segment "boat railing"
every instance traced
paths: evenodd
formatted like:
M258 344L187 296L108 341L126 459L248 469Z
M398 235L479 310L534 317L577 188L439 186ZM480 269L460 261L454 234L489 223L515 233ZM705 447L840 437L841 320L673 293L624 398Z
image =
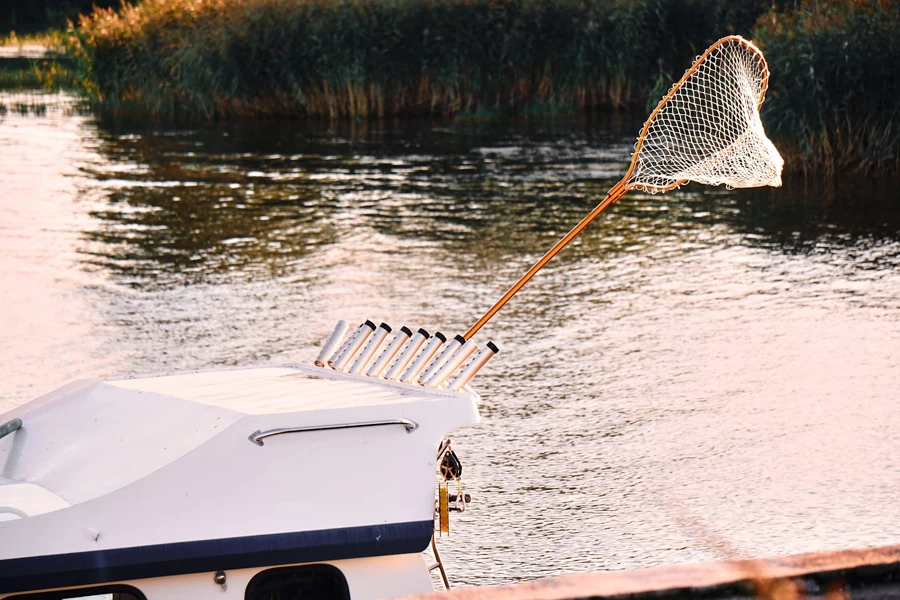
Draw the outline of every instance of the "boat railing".
M264 446L263 439L270 437L285 434L327 430L331 430L394 425L403 425L409 434L418 428L418 423L404 418L400 419L393 419L373 421L342 423L334 424L281 428L264 431L258 430L251 434L248 439L259 446Z

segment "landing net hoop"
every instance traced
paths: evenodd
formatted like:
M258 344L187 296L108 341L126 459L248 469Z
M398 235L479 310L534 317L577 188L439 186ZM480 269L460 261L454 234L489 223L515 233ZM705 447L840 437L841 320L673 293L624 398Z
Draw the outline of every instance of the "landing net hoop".
M593 220L630 190L636 188L652 193L670 191L690 181L712 185L725 185L730 188L743 187L780 186L783 160L765 134L759 115L768 85L769 69L762 52L751 42L739 36L728 36L716 42L701 55L662 99L648 118L639 135L630 165L624 177L610 189L603 201L562 238L515 283L463 336L467 340L480 330L508 300Z

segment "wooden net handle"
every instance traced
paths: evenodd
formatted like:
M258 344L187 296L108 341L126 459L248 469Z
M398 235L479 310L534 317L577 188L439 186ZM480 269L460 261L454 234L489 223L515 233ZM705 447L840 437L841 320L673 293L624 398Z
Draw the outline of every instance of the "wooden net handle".
M587 215L564 236L513 285L463 336L467 341L480 330L507 302L516 293L542 268L591 222L609 206L617 201L627 192L629 188L623 179L612 188L602 202Z

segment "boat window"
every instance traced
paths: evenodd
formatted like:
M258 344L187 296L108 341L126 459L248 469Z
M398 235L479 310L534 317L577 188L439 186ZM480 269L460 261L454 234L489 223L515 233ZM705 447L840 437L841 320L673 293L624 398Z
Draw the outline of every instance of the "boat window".
M10 596L5 600L146 600L146 596L136 588L130 586L116 585L85 588Z
M349 589L343 573L337 567L322 564L293 567L283 567L267 570L259 573L251 579L246 589L245 600L350 600Z

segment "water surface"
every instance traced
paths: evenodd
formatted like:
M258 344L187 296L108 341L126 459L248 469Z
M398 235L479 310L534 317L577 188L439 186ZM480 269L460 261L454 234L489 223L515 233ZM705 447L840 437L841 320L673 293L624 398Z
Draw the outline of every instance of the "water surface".
M454 584L504 583L553 574L898 543L900 465L894 456L900 437L896 399L900 381L900 209L893 186L852 182L812 186L789 180L782 190L733 191L693 186L662 196L631 193L583 233L504 309L477 338L496 340L502 352L476 380L484 421L453 436L474 503L440 544ZM462 332L562 234L588 212L625 170L639 123L605 117L482 124L412 121L334 125L277 120L213 124L152 124L104 119L79 109L71 97L0 96L0 201L1 411L21 404L74 378L312 360L337 319L385 321L453 334Z

